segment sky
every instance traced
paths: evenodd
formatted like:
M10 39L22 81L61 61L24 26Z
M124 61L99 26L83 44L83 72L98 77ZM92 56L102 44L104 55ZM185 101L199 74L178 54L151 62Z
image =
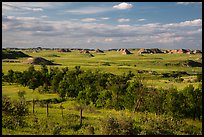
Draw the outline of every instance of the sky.
M202 49L202 2L2 2L2 48L34 48L38 47L47 48L79 48L102 49L135 48L149 48L172 49L178 49L182 48L187 49Z

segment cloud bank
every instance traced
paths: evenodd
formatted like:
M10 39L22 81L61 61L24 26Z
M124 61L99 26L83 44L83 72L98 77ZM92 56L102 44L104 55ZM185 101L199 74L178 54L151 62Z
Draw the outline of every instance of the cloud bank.
M67 20L65 21L49 21L34 17L24 17L6 16L2 15L2 33L3 45L6 46L12 45L19 46L23 46L27 47L28 45L33 46L40 46L44 47L48 46L55 47L81 47L86 46L90 48L96 47L99 45L106 49L111 47L113 48L117 46L122 47L129 45L131 47L136 47L141 45L146 46L154 45L158 47L160 46L164 48L171 46L178 46L173 44L179 44L183 45L187 42L187 45L193 45L198 46L202 45L202 19L197 19L175 23L162 24L158 23L152 23L140 25L131 25L127 24L119 25L104 24L99 22L92 22L97 20L94 18L85 18L80 21ZM128 19L119 20L123 22L128 22ZM94 41L95 45L88 45ZM111 43L111 45L107 45L107 42ZM195 45L196 42L199 45ZM87 39L89 41L87 44Z

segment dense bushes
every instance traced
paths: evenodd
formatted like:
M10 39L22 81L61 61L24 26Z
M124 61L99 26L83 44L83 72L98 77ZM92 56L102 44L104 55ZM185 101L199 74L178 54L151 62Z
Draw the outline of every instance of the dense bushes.
M192 125L188 125L186 122L176 118L170 116L164 115L155 115L148 113L144 113L144 115L139 119L137 123L140 125L141 125L141 130L140 135L201 135L202 133L202 129L200 129L197 127ZM193 129L190 129L191 128Z
M121 114L117 117L110 115L106 117L103 120L102 118L101 125L101 130L102 134L107 135L136 135L140 133L141 132L141 128L139 126L135 126L135 122L133 118L131 117L129 117L124 114Z
M187 87L183 90L179 91L173 88L168 90L151 88L147 87L144 82L144 79L141 74L135 75L131 72L121 75L116 75L109 73L104 73L97 71L94 72L90 71L84 71L80 69L80 66L76 66L74 70L69 70L68 67L60 69L56 67L57 68L52 68L48 71L47 67L43 65L40 70L35 70L34 66L29 67L29 69L21 73L16 71L10 70L7 75L3 74L3 80L8 82L19 83L24 86L28 86L29 88L34 90L37 88L40 93L57 93L63 99L69 97L76 98L77 101L85 105L93 104L95 107L102 108L112 108L118 110L128 109L132 111L138 111L142 112L146 111L158 114L167 114L175 117L182 118L196 118L200 119L202 114L202 89L200 88L195 89L192 85ZM173 72L173 77L177 77L186 73L182 72Z
M150 113L144 112L142 116L138 116L137 118L133 119L133 117L129 116L128 116L123 112L119 112L119 114L117 115L109 115L103 118L100 123L101 127L101 134L106 135L201 135L203 130L195 126L187 124L186 122L176 118L166 115L158 115Z
M6 128L13 129L17 128L18 126L22 127L26 126L27 123L25 121L25 116L28 115L29 112L27 104L24 98L22 97L20 97L20 99L12 101L9 97L5 96L3 96L2 99L2 127Z

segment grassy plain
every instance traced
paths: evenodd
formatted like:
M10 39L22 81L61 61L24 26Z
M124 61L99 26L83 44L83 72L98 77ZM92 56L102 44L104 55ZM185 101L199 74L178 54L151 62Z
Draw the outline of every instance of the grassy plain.
M186 85L192 84L196 87L199 83L193 80L197 76L183 76L184 81L179 83L174 81L173 79L166 79L161 77L162 72L163 73L175 71L185 71L190 74L197 73L202 73L202 67L195 67L173 66L165 66L166 63L171 63L175 64L181 61L189 60L202 61L199 59L203 56L200 54L193 55L183 54L147 54L141 55L137 54L132 51L135 54L126 55L122 55L121 53L114 51L107 51L103 53L92 53L94 57L84 54L80 54L79 51L74 51L66 53L54 51L49 51L29 52L23 51L24 53L34 57L42 57L49 60L52 60L53 62L61 65L56 67L62 68L67 67L70 69L74 69L75 66L81 66L81 70L99 70L105 72L109 72L120 75L129 71L135 73L139 70L156 71L158 75L153 76L149 73L145 74L147 78L145 82L150 86L161 88L167 88L175 86L179 89L183 89ZM84 118L83 123L89 125L95 126L94 134L101 134L100 127L100 119L110 114L115 115L119 115L119 113L124 113L132 116L136 119L141 117L144 113L134 113L127 111L129 110L118 111L106 109L97 109L90 106L84 110L83 114ZM6 95L14 99L18 98L17 91L25 91L26 93L25 97L28 101L33 99L39 99L39 100L51 98L58 98L58 94L39 94L36 89L34 92L26 87L15 84L2 83L2 95ZM39 120L39 121L43 122L45 119L54 122L49 124L52 125L53 123L53 128L56 123L60 125L66 125L66 120L61 118L61 111L60 107L61 103L56 104L50 104L49 113L49 118L46 117L46 107L38 106L36 108L36 114ZM29 128L25 128L16 130L11 130L2 128L3 135L14 134L53 134L54 129L48 127L49 131L45 131L46 128L39 132L39 130ZM79 112L76 108L76 102L70 98L66 101L62 103L64 108L63 113L64 117L69 117L72 115L79 116ZM22 71L27 70L30 65L19 63L2 62L2 72L6 74L10 68L16 71ZM86 128L86 127L76 131L71 128L64 128L67 130L62 130L60 134L90 134ZM198 126L196 127L202 128L202 122L198 121L194 121L190 119L184 119L188 124ZM28 115L27 120L31 123L33 123L34 115ZM18 60L21 62L25 61L28 58L21 58L19 59L11 59L14 60ZM35 65L35 69L40 69L40 65ZM32 105L29 105L29 110L32 110ZM58 57L53 57L52 54L60 56ZM49 67L55 67L54 65ZM188 80L192 80L191 82Z
M105 72L110 72L114 74L121 74L129 72L127 71L131 71L136 74L138 70L156 71L158 73L158 77L152 77L150 73L145 75L148 77L147 81L150 85L154 84L154 86L162 87L175 86L180 89L189 84L198 85L198 83L194 81L190 82L183 82L179 83L171 81L167 82L160 77L161 73L165 73L175 71L185 71L190 74L197 73L202 73L202 67L196 67L174 66L165 66L165 64L170 63L175 64L184 61L189 60L193 60L201 62L202 54L194 54L196 55L190 54L144 54L142 55L138 54L134 51L131 52L134 54L122 55L121 53L114 51L107 51L103 53L91 53L95 56L93 58L87 54L82 54L78 51L66 52L60 52L49 50L36 52L35 53L27 51L23 51L24 53L29 55L33 57L42 57L46 59L51 60L56 63L61 65L56 67L62 68L67 67L70 69L74 69L75 66L81 66L81 70L99 70ZM14 63L2 62L2 72L6 74L10 68L16 71L22 71L26 70L30 65L19 63ZM25 61L28 58L22 58L20 59L12 59L14 60L18 60L21 62ZM40 65L35 65L35 69L40 69ZM60 57L54 57L51 55L56 55ZM196 77L191 77L189 78L193 79ZM50 66L53 67L55 66Z

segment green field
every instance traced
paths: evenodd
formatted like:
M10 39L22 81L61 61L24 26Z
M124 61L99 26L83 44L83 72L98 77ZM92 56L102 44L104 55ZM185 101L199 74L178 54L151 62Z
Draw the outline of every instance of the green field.
M171 54L144 54L142 55L138 54L134 51L131 52L135 54L122 55L121 53L114 51L107 51L103 53L90 53L94 55L94 57L88 56L90 55L78 53L80 51L64 52L59 52L50 50L46 51L41 51L33 53L28 51L27 52L23 51L24 53L29 55L33 57L42 57L48 60L51 60L58 64L62 64L56 67L62 68L67 67L70 69L74 69L75 66L81 66L81 69L86 70L99 70L105 72L110 72L114 74L121 74L129 72L127 71L131 71L136 74L138 70L156 71L158 74L175 71L185 71L190 74L195 73L202 73L202 67L196 67L174 66L165 66L166 63L172 63L174 64L183 61L188 60L192 60L202 62L201 57L203 56L200 54ZM189 84L192 84L196 86L199 84L196 82L192 82L190 83L186 82L180 83L170 82L166 83L162 79L159 81L160 78L149 78L147 83L151 83L153 82L155 86L166 88L166 85L171 85L175 86L180 89ZM23 71L27 69L30 65L19 63L14 63L2 62L2 72L7 73L10 68L16 71ZM19 59L11 59L14 60L18 60L21 62L25 61L28 58L21 58ZM40 65L35 65L35 69L40 69ZM60 57L49 57L54 54ZM151 74L146 73L147 76L151 77ZM50 66L53 67L55 66Z
M164 64L168 63L173 64L188 60L193 60L202 63L202 54L189 55L187 54L145 54L141 55L136 53L135 51L130 51L134 54L124 55L115 51L106 51L103 53L93 53L93 58L87 54L82 54L78 51L74 51L65 53L49 50L43 50L36 53L23 51L24 53L34 57L42 57L53 62L62 65L56 66L47 66L50 67L57 67L62 68L67 67L71 70L75 68L75 66L80 66L82 70L99 70L103 72L108 72L119 75L132 71L135 75L141 70L145 70L148 72L143 73L146 78L144 82L150 87L162 88L167 89L175 86L177 89L181 90L188 85L192 85L197 88L200 82L196 81L196 74L202 74L202 67L173 66L167 66ZM87 106L83 111L83 126L77 130L71 126L77 126L72 121L79 123L79 116L80 112L77 108L78 103L72 98L68 98L66 101L62 102L64 108L63 112L64 118L63 120L60 107L61 103L49 104L49 118L46 114L46 106L36 105L36 115L37 116L32 115L32 103L29 106L30 115L25 118L31 124L27 127L14 130L2 128L2 135L9 135L32 134L38 135L45 134L47 135L54 134L58 127L61 127L60 134L66 134L70 135L75 134L93 134L89 129L89 127L94 127L94 134L99 135L102 134L101 127L101 119L103 119L110 115L113 115L119 117L123 114L127 116L131 116L133 119L138 120L144 116L144 113L136 112L134 113L128 110L123 110L117 111L113 109L99 109L92 106ZM33 90L17 84L11 84L4 82L2 84L2 94L11 97L11 99L18 99L18 91L25 91L25 97L27 101L31 101L35 99L41 100L59 98L58 94L40 94L36 89L33 93ZM23 72L23 71L28 69L30 65L21 63L28 59L26 58L13 59L21 62L18 63L5 62L6 58L2 60L2 73L7 74L10 69ZM184 71L191 75L187 76L182 76L183 80L182 82L176 82L174 78L163 78L162 73L171 73L174 71ZM188 125L192 125L202 130L202 121L187 119L181 119ZM33 125L33 120L36 116L39 121L39 124L47 121L48 125L41 129L32 129ZM152 118L155 118L155 114L148 113L147 115ZM41 65L35 65L35 69L40 69ZM179 131L175 131L176 134L186 134ZM139 121L139 125L149 127L146 124L142 125ZM53 58L53 54L59 56ZM156 75L151 74L155 71Z

